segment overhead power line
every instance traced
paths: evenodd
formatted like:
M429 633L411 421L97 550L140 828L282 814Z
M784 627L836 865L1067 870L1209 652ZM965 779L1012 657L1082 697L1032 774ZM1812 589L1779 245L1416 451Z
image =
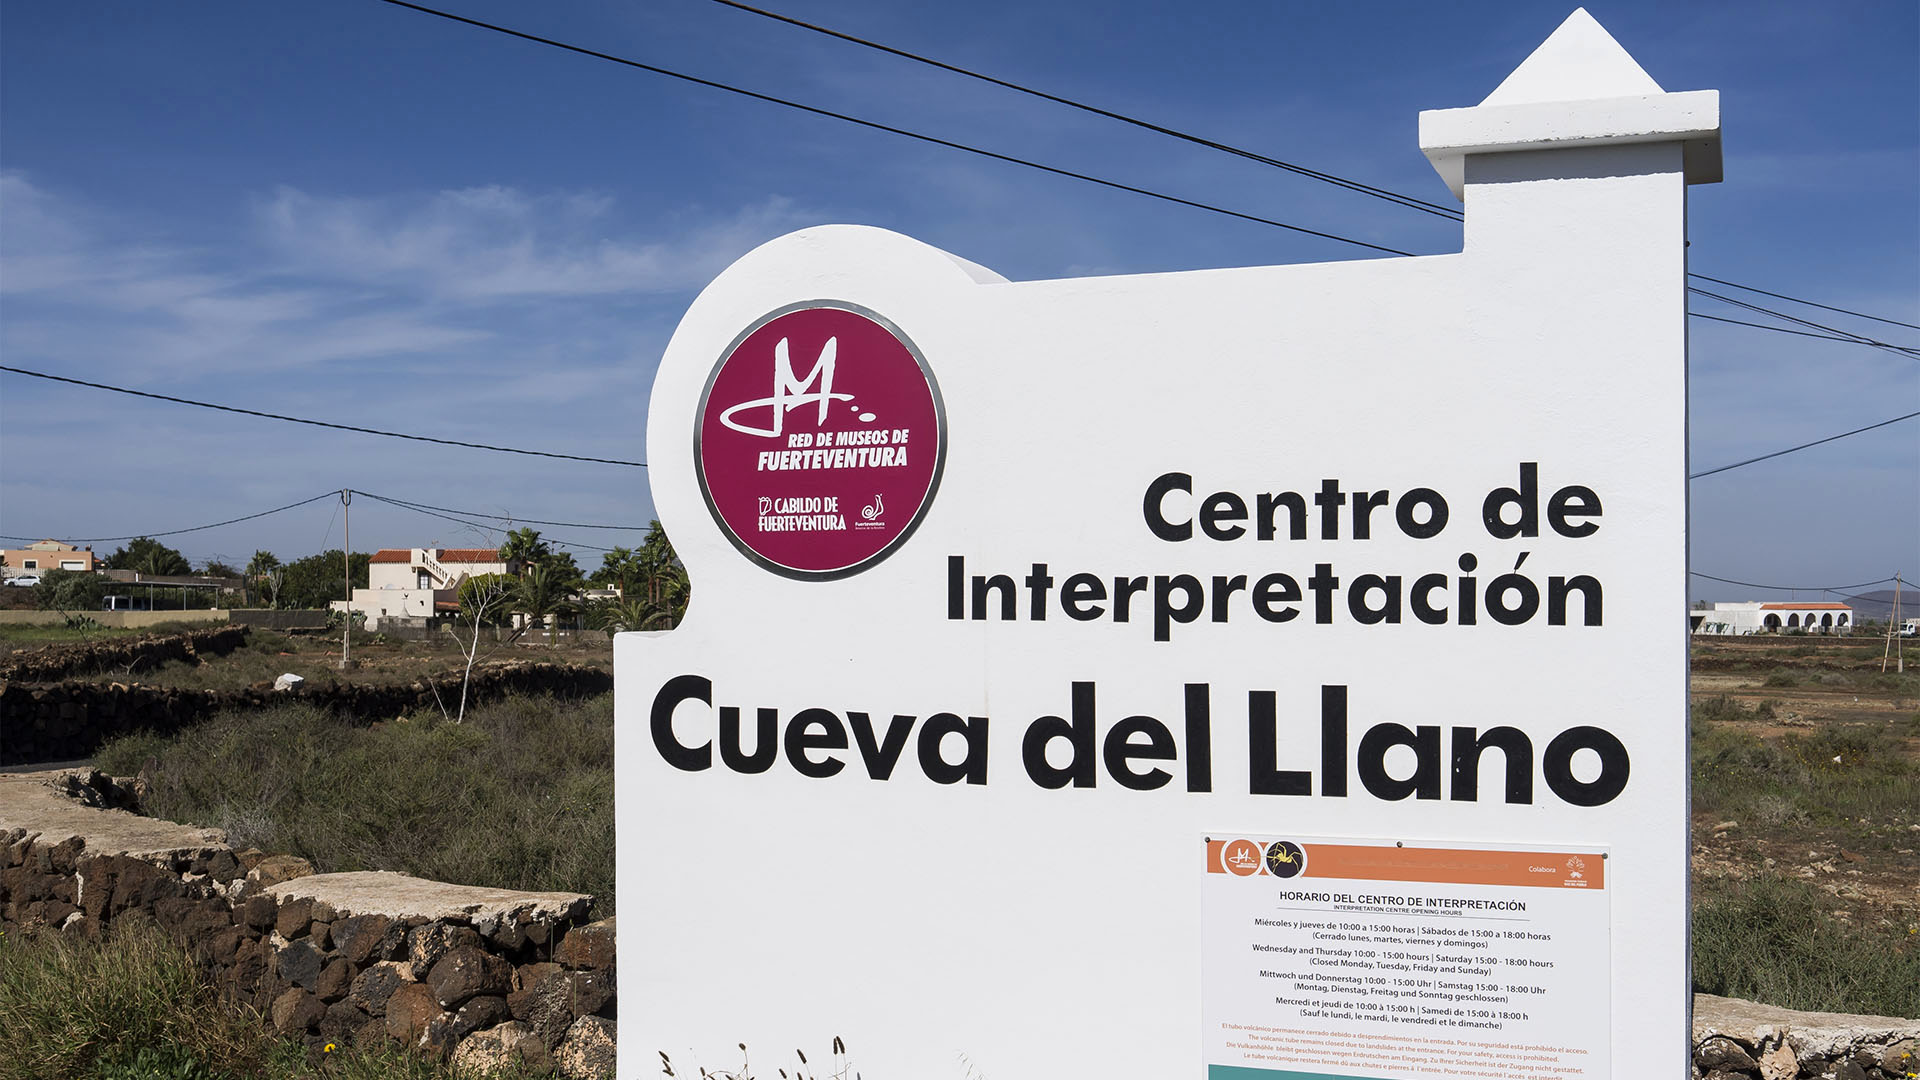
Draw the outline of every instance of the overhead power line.
M653 526L597 524L534 519L508 514L499 514L442 507L379 495L354 488L354 493L412 509L437 511L450 514L461 514L471 517L481 517L525 525L541 525L558 527L648 532Z
M1917 330L1920 330L1920 324L1909 323L1824 304L1696 273L1689 272L1689 276L1726 286L1838 313Z
M1465 219L1463 211L1457 207L1433 202L1291 162L1015 82L890 45L735 0L711 0L717 4L844 41L1019 93L1065 106L1373 197L1396 205L1457 221ZM1691 272L1690 277L1835 312L1916 329L1920 326L1858 312ZM1767 329L1778 329L1756 324L1746 324Z
M1166 202L1395 255L1413 255L1407 251L1272 219L953 141L768 94L402 0L381 0L383 3L581 55L914 140ZM1027 86L733 0L714 2L1022 93L1115 120L1451 220L1463 220L1463 211L1279 159ZM1911 325L1692 273L1694 277L1812 306L1905 326ZM1833 329L1845 339L1903 352L1916 351ZM1743 324L1779 332L1794 332L1761 324ZM1780 318L1794 318L1769 311Z
M357 490L355 493L377 501L472 528L484 534L498 528L493 526L424 508L420 505L392 499ZM555 537L545 537L547 541L559 547L574 548L603 552L612 552L613 548L570 541Z
M1855 345L1869 344L1855 338L1788 328L1709 314L1690 310L1687 314L1691 317L1805 337Z
M97 543L159 538L203 531L261 518L349 493L398 507L436 516L484 531L492 527L446 515L455 514L497 519L504 521L574 528L607 529L648 532L652 526L627 526L549 521L478 512L454 510L383 496L357 489L336 489L294 503L217 522L178 529L149 531L121 536L65 538L68 543ZM548 537L551 542L566 547L580 547L601 551L614 550ZM0 539L34 542L45 537L0 535Z
M713 2L990 84L1256 162L1420 211L1458 221L1464 216L1460 209L1423 200L1161 125L1156 123L1023 85L861 37L733 0L713 0Z
M1718 467L1689 475L1690 481L1789 454L1920 416L1920 410L1849 431Z
M1754 583L1719 577L1699 571L1688 571L1691 575L1722 583L1768 590L1798 592L1830 592L1843 593L1855 589L1860 589L1895 580L1891 576L1877 580L1842 586L1812 587L1775 585Z
M81 538L67 538L68 543L102 543L156 538L202 531L268 516L339 495L341 491L337 489L303 500L260 512L209 524L170 530L156 531L120 536ZM0 538L33 542L38 539L18 536L8 536Z
M1409 252L1123 183L881 123L661 67L402 0L381 0L381 2L497 33L702 86L959 151L1150 198L1395 255L1413 255Z
M1920 356L1920 349L1894 345L1865 336L1824 324L1803 319L1769 308L1744 301L1690 285L1686 291L1816 330L1824 331L1851 340L1885 350L1909 355Z
M286 422L407 440L521 455L641 468L646 468L645 463L641 462L508 447L414 434L403 433L271 413L93 382L10 366L0 365L1 371L145 398Z
M146 398L294 423L453 446L558 459L645 468L644 463L543 451L512 448L345 425L239 408L64 377L15 367L0 365L2 371ZM1774 458L1920 416L1919 411L1850 431L1690 475L1689 479L1696 479ZM560 525L564 527L603 528L642 531L640 527L565 523L528 522ZM421 512L431 512L431 508L395 502ZM450 519L480 528L473 522ZM131 539L133 537L116 537L103 540ZM216 526L200 526L191 531ZM502 520L514 520L500 514ZM589 548L593 545L574 545ZM496 516L480 514L473 516Z

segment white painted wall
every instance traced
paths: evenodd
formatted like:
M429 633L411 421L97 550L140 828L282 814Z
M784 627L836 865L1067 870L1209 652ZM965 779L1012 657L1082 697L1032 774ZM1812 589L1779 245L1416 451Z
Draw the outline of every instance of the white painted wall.
M1850 608L1803 609L1775 603L1754 602L1715 602L1708 609L1689 612L1701 620L1695 632L1699 634L1743 636L1758 633L1778 633L1790 630L1804 630L1810 633L1851 633L1856 618Z
M370 620L386 617L421 617L435 615L434 604L437 599L457 599L454 590L377 587L353 590L351 609L362 613Z

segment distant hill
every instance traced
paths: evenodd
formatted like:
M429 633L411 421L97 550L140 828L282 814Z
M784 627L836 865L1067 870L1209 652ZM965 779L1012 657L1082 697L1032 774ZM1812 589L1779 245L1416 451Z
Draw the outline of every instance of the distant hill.
M1894 589L1885 589L1872 592L1848 595L1844 601L1850 604L1859 617L1883 620L1889 616L1895 596ZM1899 592L1903 618L1920 617L1920 589L1904 588Z

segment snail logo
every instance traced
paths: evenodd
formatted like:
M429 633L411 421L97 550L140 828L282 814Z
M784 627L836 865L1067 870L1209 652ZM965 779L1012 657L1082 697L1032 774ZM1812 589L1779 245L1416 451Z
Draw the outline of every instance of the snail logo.
M884 530L889 527L884 519L885 512L884 493L876 493L871 502L861 508L858 513L858 520L853 523L853 528L857 530Z
M1292 841L1280 840L1268 845L1265 854L1265 864L1269 873L1276 877L1291 878L1303 873L1306 866L1306 854L1300 846Z

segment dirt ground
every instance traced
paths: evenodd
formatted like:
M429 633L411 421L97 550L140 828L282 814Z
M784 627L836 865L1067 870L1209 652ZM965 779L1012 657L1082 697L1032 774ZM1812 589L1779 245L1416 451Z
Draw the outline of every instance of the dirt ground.
M1783 820L1742 820L1700 808L1698 778L1692 828L1693 876L1696 893L1712 891L1722 882L1770 872L1809 881L1834 897L1831 912L1840 919L1920 930L1920 803L1910 779L1920 764L1920 646L1895 640L1890 649L1884 638L1783 637L1694 639L1691 684L1697 717L1703 703L1724 695L1739 711L1708 708L1716 718L1706 723L1774 747L1805 747L1823 734L1848 733L1875 761L1847 761L1852 749L1831 758L1835 769L1871 767L1872 782L1883 783L1891 772L1895 799L1879 813L1846 816L1782 814ZM1905 674L1898 669L1904 643Z

